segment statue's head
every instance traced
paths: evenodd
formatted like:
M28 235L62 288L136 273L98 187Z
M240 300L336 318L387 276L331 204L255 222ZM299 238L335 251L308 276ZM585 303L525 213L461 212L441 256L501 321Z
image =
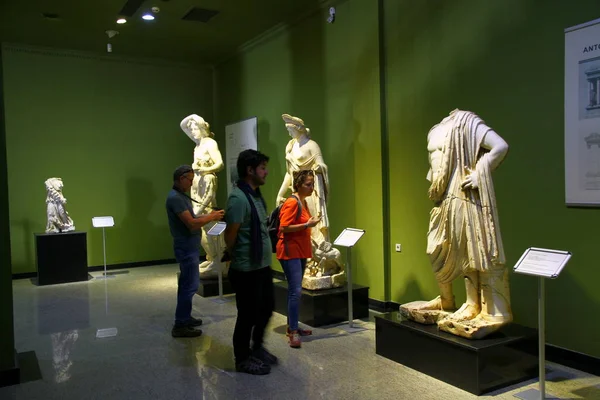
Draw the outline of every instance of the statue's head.
M192 132L192 136L196 139L200 139L211 135L210 129L210 125L201 117L196 114L192 115L187 124L187 126L190 130Z
M52 177L54 178L50 178L45 181L45 186L47 191L51 191L53 190L59 192L61 192L63 185L62 179L60 178Z
M286 128L292 138L298 138L304 135L310 137L310 130L304 125L304 121L297 117L292 116L288 114L283 114L282 117L285 123Z

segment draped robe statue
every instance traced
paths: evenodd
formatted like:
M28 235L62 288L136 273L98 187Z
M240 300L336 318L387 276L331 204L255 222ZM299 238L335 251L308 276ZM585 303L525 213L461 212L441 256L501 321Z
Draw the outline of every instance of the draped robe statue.
M181 120L180 127L196 144L192 166L194 170L194 178L190 194L192 199L193 211L196 216L210 213L216 205L217 183L216 173L222 170L224 166L221 154L210 130L209 124L200 116L193 114ZM202 235L201 244L206 254L206 260L199 265L200 277L206 279L217 278L219 269L223 271L223 276L227 276L228 264L220 261L225 248L223 237L208 237L207 232L217 222L211 222L202 227Z
M508 150L506 142L474 113L455 109L449 116L430 130L428 140L430 167L428 178L431 182L428 195L434 206L431 212L427 242L427 251L440 291L440 296L428 302L412 302L401 306L401 313L406 317L422 323L437 323L440 329L466 338L482 338L512 321L508 278L491 173L503 160ZM467 301L456 311L451 282L458 277L464 277L466 287Z
M307 289L316 290L342 286L345 282L345 274L339 250L333 247L330 241L329 226L329 221L327 213L327 202L329 194L329 182L327 166L324 161L319 145L310 138L310 131L304 124L304 120L287 114L282 115L287 130L292 138L288 143L285 150L286 172L284 179L277 196L276 204L282 204L285 200L286 193L291 189L293 172L301 170L313 170L315 178L315 182L313 194L305 199L312 216L321 218L320 222L311 229L311 236L313 256L308 262L302 286Z

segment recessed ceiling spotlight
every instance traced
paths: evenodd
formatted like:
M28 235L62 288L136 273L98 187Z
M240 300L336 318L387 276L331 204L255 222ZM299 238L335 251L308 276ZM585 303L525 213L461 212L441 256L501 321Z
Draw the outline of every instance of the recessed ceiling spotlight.
M118 24L124 24L128 21L124 18L120 18L115 22Z
M151 21L155 19L156 18L152 15L153 14L147 13L143 15L142 18L143 19L147 21Z

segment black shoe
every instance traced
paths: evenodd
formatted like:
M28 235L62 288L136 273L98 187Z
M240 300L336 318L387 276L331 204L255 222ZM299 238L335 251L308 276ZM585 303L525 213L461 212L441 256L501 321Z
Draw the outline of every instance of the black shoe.
M256 358L251 356L245 360L236 364L236 371L250 374L255 375L264 375L269 374L271 370L270 366L264 363L260 360Z
M278 364L278 358L274 355L269 352L263 347L262 346L258 349L256 349L252 351L251 355L269 366Z
M203 322L201 319L193 318L195 317L190 317L190 319L184 323L186 324L185 325L189 327L194 327L201 326Z
M191 327L186 325L181 325L183 326L174 326L171 333L173 337L177 338L188 337L197 337L202 335L202 330L198 329L195 329Z

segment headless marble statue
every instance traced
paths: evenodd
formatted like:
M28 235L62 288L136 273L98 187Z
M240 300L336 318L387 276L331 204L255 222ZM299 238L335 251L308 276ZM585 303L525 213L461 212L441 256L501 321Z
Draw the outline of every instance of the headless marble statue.
M440 296L428 302L418 301L402 305L400 311L406 317L422 323L437 323L440 330L468 338L482 338L512 321L508 276L501 236L491 172L502 162L508 150L506 142L473 112L454 110L450 115L432 128L428 135L430 170L427 177L431 182L429 197L435 204L431 212L427 244L427 251L440 291ZM457 311L452 290L452 281L461 276L465 278L467 300Z
M50 233L68 232L76 230L73 222L65 208L67 201L62 192L63 186L63 182L61 178L50 178L45 181L45 185L47 193L46 201L47 207L47 224L45 232Z
M319 222L311 231L311 237L313 257L307 261L307 265L303 281L303 287L312 290L324 289L342 286L345 282L345 274L339 250L331 246L329 234L329 222L327 212L327 202L329 191L328 167L324 162L319 145L310 138L310 130L306 128L302 119L286 114L282 115L287 130L292 138L288 143L285 150L286 168L286 173L276 199L276 205L282 204L285 200L286 193L292 188L292 176L295 171L304 170L312 170L315 176L314 191L306 200L311 215L320 218Z
M224 165L217 143L212 137L209 124L200 116L193 114L181 120L180 127L196 144L194 151L194 160L192 166L194 170L194 179L190 193L193 200L193 211L196 216L210 213L216 207L217 179L216 173L222 170ZM228 264L220 261L225 247L222 235L216 238L207 236L208 230L213 227L216 222L211 222L203 226L201 244L206 254L206 260L199 265L200 277L206 279L216 278L220 269L226 277L228 270Z

